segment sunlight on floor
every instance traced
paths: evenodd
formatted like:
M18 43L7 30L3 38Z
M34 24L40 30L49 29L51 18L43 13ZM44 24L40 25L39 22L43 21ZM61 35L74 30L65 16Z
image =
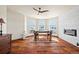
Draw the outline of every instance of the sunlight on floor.
M52 37L52 41L53 40L57 42L59 42L58 38L54 37Z
M58 38L54 37L52 37L52 41L53 40L57 42L59 42ZM44 36L39 36L39 38L44 38Z
M39 36L39 38L44 38L44 36Z

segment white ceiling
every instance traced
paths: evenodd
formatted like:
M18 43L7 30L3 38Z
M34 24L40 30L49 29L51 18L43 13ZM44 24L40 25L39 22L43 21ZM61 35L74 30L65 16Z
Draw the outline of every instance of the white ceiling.
M8 9L16 11L23 14L23 15L31 17L43 19L48 18L56 17L61 15L67 12L72 10L79 9L79 6L77 5L16 5L10 6L9 4ZM45 9L50 11L48 12L46 12L39 15L37 15L38 12L32 9L34 8L38 8L41 7L43 11L44 9L45 11Z

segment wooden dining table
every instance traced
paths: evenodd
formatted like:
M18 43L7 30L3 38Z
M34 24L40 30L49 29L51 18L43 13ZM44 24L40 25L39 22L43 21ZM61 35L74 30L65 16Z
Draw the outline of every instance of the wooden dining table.
M52 35L52 31L34 31L34 41L40 40L39 39L39 35L40 37L39 33L42 33L40 34L45 33L46 35L48 40L51 41Z

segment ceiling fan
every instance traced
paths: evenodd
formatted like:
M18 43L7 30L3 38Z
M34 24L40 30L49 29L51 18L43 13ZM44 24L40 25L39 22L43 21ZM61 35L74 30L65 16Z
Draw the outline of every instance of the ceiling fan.
M35 9L37 8L33 8L33 9L39 13L36 15L40 15L38 14L41 13L48 12L48 10L41 10L41 8Z

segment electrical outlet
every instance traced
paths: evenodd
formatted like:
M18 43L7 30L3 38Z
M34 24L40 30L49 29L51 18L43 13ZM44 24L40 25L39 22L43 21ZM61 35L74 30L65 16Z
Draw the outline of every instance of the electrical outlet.
M77 46L79 46L79 43L77 41Z

